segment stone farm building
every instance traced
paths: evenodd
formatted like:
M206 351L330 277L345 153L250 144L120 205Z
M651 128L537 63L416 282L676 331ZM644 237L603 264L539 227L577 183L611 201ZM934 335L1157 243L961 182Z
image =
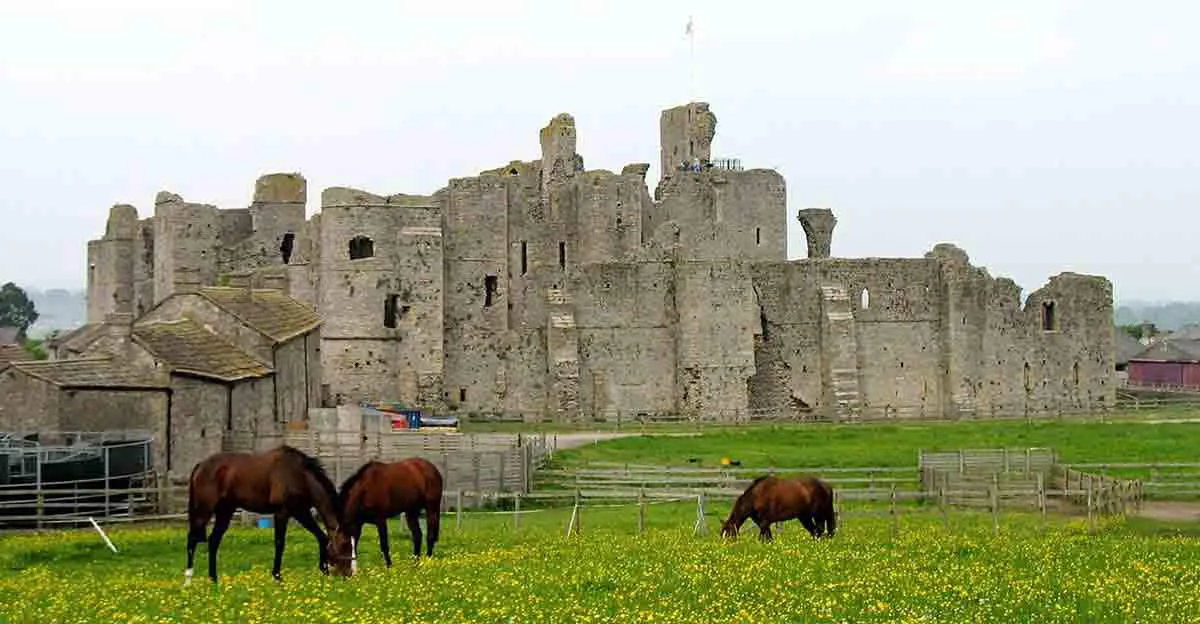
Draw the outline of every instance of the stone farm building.
M19 339L20 331L14 327L0 326L0 367L3 367L7 362L30 360L35 359L20 343Z
M320 320L312 309L278 291L207 287L190 292L177 292L161 300L135 320L126 312L110 312L102 323L86 326L58 340L53 360L0 363L0 431L99 431L121 429L147 430L166 443L154 445L156 468L184 477L197 461L222 449L223 436L229 431L278 430L284 422L305 420L309 406L317 406L320 377Z
M161 191L146 219L132 205L113 206L104 236L88 243L88 325L55 347L61 357L80 355L115 315L137 316L135 327L176 322L205 349L223 351L219 366L204 360L171 380L223 406L243 395L226 389L283 382L283 363L271 360L272 350L307 354L310 371L322 370L320 389L277 386L275 402L247 390L245 401L282 418L301 417L300 404L390 400L459 413L518 413L527 418L585 418L622 412L682 412L727 419L750 412L827 416L857 412L942 415L1083 408L1115 401L1112 285L1103 277L1062 272L1022 301L1019 286L971 264L966 253L950 244L937 244L921 258L831 258L835 216L827 209L802 209L797 216L808 240L808 258L791 260L786 257L787 209L785 180L771 169L743 169L737 160L711 158L717 118L703 102L663 110L660 119L660 176L652 195L647 185L648 163L632 163L617 171L585 169L572 116L560 113L540 130L540 156L450 181L431 195L380 195L341 186L323 190L318 214L306 219L307 184L299 174L271 174L258 179L250 206L225 210ZM247 324L215 302L207 326L182 311L186 296L203 306L215 291L230 297L248 284L286 293L321 315L320 339L296 348ZM200 346L179 338L161 359L169 363L189 360ZM277 333L290 335L316 327L315 316ZM205 403L203 410L217 429L223 408Z

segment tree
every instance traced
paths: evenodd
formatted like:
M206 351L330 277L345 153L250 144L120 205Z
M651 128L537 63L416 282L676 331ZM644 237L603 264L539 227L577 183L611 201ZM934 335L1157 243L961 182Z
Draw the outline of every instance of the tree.
M18 330L20 338L24 339L26 331L36 322L39 315L33 303L22 288L9 281L0 287L0 326L14 327Z
M40 340L26 339L22 345L26 352L28 353L37 360L44 360L48 359L48 354L45 348L45 344L44 340Z
M1140 339L1144 337L1153 337L1159 335L1160 333L1154 323L1141 323L1139 324L1126 324L1118 325L1119 329L1136 339Z

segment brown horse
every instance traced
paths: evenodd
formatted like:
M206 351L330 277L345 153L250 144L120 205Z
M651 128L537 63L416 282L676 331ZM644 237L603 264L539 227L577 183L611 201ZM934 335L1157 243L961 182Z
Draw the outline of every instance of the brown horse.
M332 540L339 552L351 552L349 575L357 568L357 548L364 523L374 523L378 530L380 548L387 566L391 566L388 538L387 521L391 517L404 512L411 534L414 557L420 557L422 535L419 519L421 510L426 511L427 539L427 555L431 556L439 535L440 508L443 494L443 479L441 473L433 463L421 458L411 458L391 463L372 461L364 465L344 482L339 494L340 529L332 535ZM335 564L341 574L347 573L340 560Z
M318 461L293 447L285 446L259 453L217 453L198 463L192 471L189 482L187 562L185 584L192 581L195 547L205 539L205 530L209 519L215 516L212 532L208 536L209 577L217 583L217 554L222 537L228 528L233 514L239 508L258 513L274 515L275 551L272 577L281 581L281 566L288 520L293 518L316 537L319 547L319 568L328 575L328 558L346 559L347 555L333 547L309 511L315 507L327 530L334 532L338 527L336 488Z
M773 539L770 529L771 524L797 518L815 539L826 533L832 537L836 530L836 519L833 504L833 490L829 485L818 479L811 477L785 479L769 476L756 478L735 502L728 518L722 528L721 536L736 537L741 526L747 518L753 520L760 528L760 538L766 541Z

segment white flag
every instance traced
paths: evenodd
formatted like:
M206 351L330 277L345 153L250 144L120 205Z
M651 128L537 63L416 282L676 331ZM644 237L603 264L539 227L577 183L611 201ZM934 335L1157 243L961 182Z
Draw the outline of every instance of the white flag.
M685 31L685 35L689 35L689 36L693 34L693 20L690 15L687 23Z

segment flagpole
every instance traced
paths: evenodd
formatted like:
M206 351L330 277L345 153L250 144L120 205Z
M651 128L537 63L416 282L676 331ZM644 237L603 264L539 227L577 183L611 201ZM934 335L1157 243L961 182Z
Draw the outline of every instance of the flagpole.
M695 88L695 47L694 26L693 17L689 16L686 33L689 40L689 102L694 102L696 97Z

